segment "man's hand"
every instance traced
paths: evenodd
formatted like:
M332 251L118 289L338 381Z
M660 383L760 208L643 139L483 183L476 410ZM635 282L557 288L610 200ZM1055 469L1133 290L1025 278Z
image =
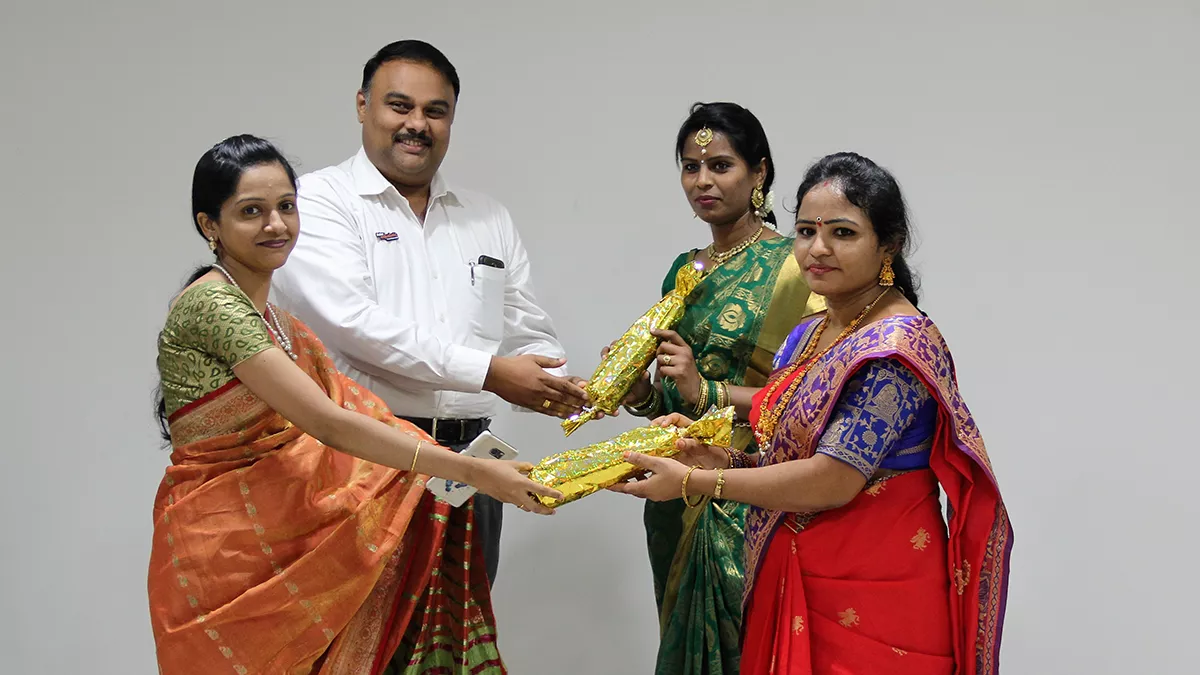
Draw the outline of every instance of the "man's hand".
M579 378L559 377L546 372L546 368L557 368L566 364L565 360L536 355L522 355L509 357L493 356L484 384L483 389L496 394L506 401L541 413L565 419L580 412L583 407L589 404L588 396L579 384Z

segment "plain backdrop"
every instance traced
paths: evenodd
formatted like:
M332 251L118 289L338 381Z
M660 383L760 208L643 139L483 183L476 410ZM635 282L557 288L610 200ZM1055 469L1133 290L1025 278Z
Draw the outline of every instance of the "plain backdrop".
M392 39L420 37L441 47L460 70L463 88L445 172L457 183L489 193L508 205L530 251L540 302L552 313L576 374L589 375L600 350L656 299L662 277L676 253L709 241L681 193L672 151L675 132L694 100L733 100L753 109L767 129L778 166L777 203L790 209L805 165L828 152L855 149L894 171L906 192L920 237L915 262L924 278L924 307L939 322L957 358L962 389L985 435L1016 531L1003 658L1006 673L1191 673L1200 596L1195 573L1197 454L1196 292L1200 13L1196 2L791 2L341 2L8 2L0 26L4 331L0 651L3 673L154 673L145 586L152 499L169 455L159 447L151 415L156 335L170 298L207 250L189 223L189 188L194 161L214 142L243 131L275 139L304 172L342 161L359 148L353 101L364 60ZM508 510L496 602L502 652L515 675L650 673L658 634L639 501L607 492L566 507L547 520ZM531 459L614 435L632 423L626 418L589 424L568 442L548 417L504 415L493 428Z

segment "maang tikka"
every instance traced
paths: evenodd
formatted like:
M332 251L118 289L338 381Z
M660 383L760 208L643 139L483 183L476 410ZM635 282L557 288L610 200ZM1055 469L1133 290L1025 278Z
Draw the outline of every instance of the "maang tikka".
M700 148L702 156L706 155L707 150L706 146L710 144L714 138L714 134L712 130L706 126L704 126L697 131L694 138L695 144ZM702 158L701 162L703 165L704 161Z

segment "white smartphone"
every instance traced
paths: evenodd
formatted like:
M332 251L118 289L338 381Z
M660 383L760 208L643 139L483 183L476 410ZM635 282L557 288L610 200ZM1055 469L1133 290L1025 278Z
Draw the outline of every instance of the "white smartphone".
M497 437L489 431L485 431L463 450L461 454L468 456L487 459L510 460L515 459L518 454L517 450ZM455 482L440 478L431 478L427 483L426 488L438 498L456 507L462 506L477 490L473 487L461 482Z

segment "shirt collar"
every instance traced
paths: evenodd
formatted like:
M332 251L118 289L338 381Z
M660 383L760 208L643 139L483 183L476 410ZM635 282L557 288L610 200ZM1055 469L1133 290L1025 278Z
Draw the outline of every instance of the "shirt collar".
M353 161L352 170L352 176L355 188L360 196L378 196L390 188L395 188L370 160L366 153L364 148L360 148ZM454 191L439 170L434 176L431 182L430 195L430 202L449 197L455 197Z

